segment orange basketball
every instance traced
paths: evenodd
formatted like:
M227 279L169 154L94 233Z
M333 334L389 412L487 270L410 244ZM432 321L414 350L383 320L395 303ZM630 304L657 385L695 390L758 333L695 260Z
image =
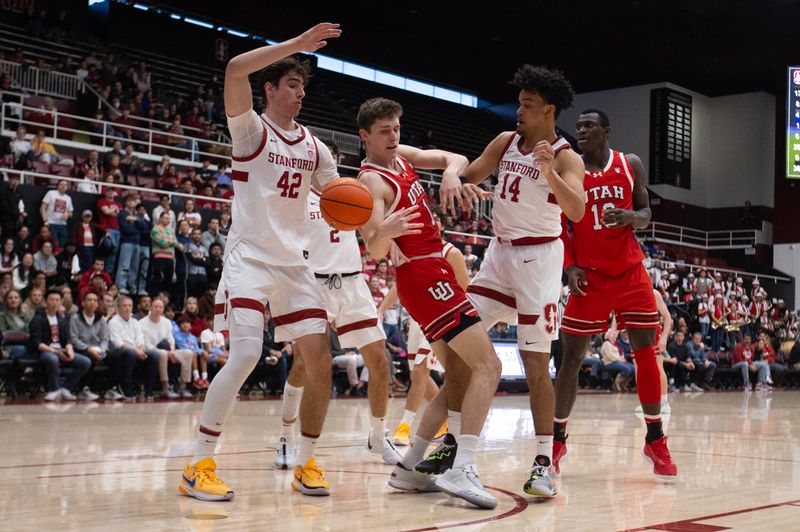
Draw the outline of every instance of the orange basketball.
M367 222L371 215L373 206L372 196L367 186L355 179L349 178L339 178L327 183L323 189L320 201L321 212L324 219L328 224L340 230L355 230L360 228Z

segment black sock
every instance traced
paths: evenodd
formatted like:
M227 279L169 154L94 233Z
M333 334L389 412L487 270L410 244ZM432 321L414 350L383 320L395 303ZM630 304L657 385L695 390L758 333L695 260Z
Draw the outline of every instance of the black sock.
M660 418L656 421L652 421L646 420L646 426L647 430L646 439L646 443L649 444L656 440L657 440L664 436L662 428L662 423Z
M565 442L567 438L566 429L567 425L567 421L562 422L554 422L554 440L559 440L557 441Z
M542 455L538 455L535 459L535 463L538 465L544 466L545 467L549 467L551 463L551 459L546 456Z

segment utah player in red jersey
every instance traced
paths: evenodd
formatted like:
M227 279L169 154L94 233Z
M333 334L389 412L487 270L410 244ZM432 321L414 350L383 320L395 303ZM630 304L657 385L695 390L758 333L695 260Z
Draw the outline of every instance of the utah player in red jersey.
M434 482L432 478L414 471L415 464L421 460L446 414L446 399L442 391L427 409L411 447L392 473L389 483L394 488L415 491L443 491L484 508L495 508L498 502L481 484L475 463L475 454L480 434L499 380L501 366L477 313L458 284L452 268L444 257L442 240L426 200L427 196L414 167L445 170L442 179L453 189L459 186L458 176L469 166L466 157L439 150L422 150L400 145L400 118L403 109L397 102L376 97L363 103L358 114L359 135L364 142L367 156L362 164L359 178L373 192L373 215L362 230L370 255L377 259L392 251L397 263L397 284L400 301L422 328L430 343L445 342L450 349L447 355L449 366L452 357L458 357L472 370L463 404L459 454L452 468ZM418 229L412 234L402 234L412 218ZM461 190L474 195L476 187L468 186ZM387 224L393 217L397 223Z
M578 372L592 334L600 334L606 329L609 313L614 310L620 327L627 330L636 361L637 390L642 407L647 428L643 456L653 464L655 476L668 480L676 478L677 468L671 458L662 429L660 374L654 345L659 324L657 307L650 279L642 263L644 256L633 232L633 228L645 228L649 223L651 214L645 180L645 169L638 156L610 150L608 139L610 128L608 116L602 111L590 108L579 115L576 136L586 168L584 187L587 196L586 215L581 221L572 223L571 235L566 225L562 235L565 246L564 266L569 281L570 295L565 309L561 328L563 352L562 364L556 380L556 403L554 429L554 463L560 471L559 461L566 453L566 425L577 394Z

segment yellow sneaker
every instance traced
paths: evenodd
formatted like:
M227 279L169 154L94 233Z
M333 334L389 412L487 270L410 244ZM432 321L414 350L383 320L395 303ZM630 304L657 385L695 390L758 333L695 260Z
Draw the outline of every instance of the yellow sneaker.
M187 465L182 476L179 488L179 492L184 495L190 496L200 500L209 501L220 501L233 499L234 495L233 490L224 483L216 474L216 462L210 457L197 462L194 467Z
M306 462L304 466L296 465L294 469L294 477L291 483L292 488L300 492L305 495L318 496L325 496L330 495L330 485L325 479L324 470L316 465L315 459L311 458Z
M397 427L393 437L393 441L396 446L406 446L410 445L410 427L408 423L400 423Z
M446 421L439 429L434 437L433 441L436 442L441 442L444 438L444 437L448 432L448 424Z

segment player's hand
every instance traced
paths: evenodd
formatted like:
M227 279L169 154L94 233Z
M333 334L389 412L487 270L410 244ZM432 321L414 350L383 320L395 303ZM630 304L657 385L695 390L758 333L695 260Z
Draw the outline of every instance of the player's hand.
M178 360L174 353L175 352L170 351L169 353L168 351L168 359L171 363L175 364L178 363Z
M469 212L473 210L481 200L489 198L492 196L492 192L483 189L476 185L470 183L462 186L459 198L460 205L463 211Z
M306 31L295 39L303 52L311 53L316 51L327 45L327 39L336 38L340 36L342 31L339 24L329 23L320 23Z
M380 224L379 229L381 236L388 238L394 238L411 234L420 234L424 224L420 223L414 223L411 221L420 217L421 213L418 212L419 206L415 205L409 208L400 209L389 216Z
M606 209L602 211L602 223L607 227L620 227L630 225L635 221L635 215L634 211L630 210L615 208L610 209Z
M539 164L540 173L546 176L551 173L555 155L552 145L547 141L540 141L535 146L533 152L533 159L535 163Z
M461 191L463 186L458 177L452 173L443 174L439 189L440 203L440 211L444 214L449 213L457 217L456 205L457 201L461 206Z
M586 295L582 288L588 285L586 277L585 271L574 265L572 265L567 268L566 273L568 280L568 284L571 295L582 296Z

